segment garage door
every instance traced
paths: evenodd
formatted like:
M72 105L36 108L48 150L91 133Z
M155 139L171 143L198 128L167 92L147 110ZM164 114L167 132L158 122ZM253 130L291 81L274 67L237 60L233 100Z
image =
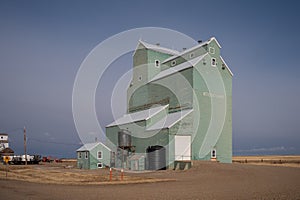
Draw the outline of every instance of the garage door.
M175 138L175 160L179 161L180 160L191 160L191 136L184 136L176 135Z

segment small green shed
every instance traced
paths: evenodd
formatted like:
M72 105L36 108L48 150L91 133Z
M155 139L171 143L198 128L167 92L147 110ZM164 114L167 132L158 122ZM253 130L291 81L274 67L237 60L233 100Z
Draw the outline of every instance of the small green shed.
M100 142L97 142L93 143L89 143L85 144L77 150L77 167L80 169L96 169L101 168L110 167L111 163L111 149L107 147L107 146Z

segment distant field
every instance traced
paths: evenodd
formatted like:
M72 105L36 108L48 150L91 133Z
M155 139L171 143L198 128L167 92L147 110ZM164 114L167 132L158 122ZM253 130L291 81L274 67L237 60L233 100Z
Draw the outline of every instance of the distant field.
M285 156L279 155L274 155L270 156L234 156L233 159L233 163L243 163L247 164L264 165L284 166L289 167L300 167L300 156L298 155Z

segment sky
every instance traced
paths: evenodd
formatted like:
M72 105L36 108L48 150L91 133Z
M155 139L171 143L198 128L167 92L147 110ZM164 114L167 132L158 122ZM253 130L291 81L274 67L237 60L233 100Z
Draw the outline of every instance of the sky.
M23 154L23 127L27 126L28 152L32 154L50 155L58 157L75 157L75 152L81 142L75 127L72 112L72 91L77 72L85 58L99 43L116 34L130 29L144 27L160 27L179 31L196 40L206 40L215 35L222 47L221 54L234 74L233 81L233 155L284 154L300 154L300 99L299 80L300 70L298 59L300 40L299 11L300 5L299 1L234 1L230 0L226 1L155 1L85 1L57 0L29 1L0 0L0 132L9 133L10 146L18 154ZM98 120L102 127L113 121L110 105L111 91L116 81L132 67L132 58L130 53L121 57L111 65L99 83L95 97Z

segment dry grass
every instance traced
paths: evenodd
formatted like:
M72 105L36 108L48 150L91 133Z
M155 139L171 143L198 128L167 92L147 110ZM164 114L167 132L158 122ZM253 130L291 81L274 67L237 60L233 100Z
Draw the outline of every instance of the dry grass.
M45 163L38 165L11 165L7 167L4 165L0 165L0 179L6 179L6 169L7 171L7 179L12 180L18 180L37 183L57 184L80 185L92 185L117 184L140 183L148 183L168 181L175 181L169 177L160 178L162 173L158 172L156 177L153 173L149 174L139 174L125 173L122 182L121 179L121 175L120 171L113 170L113 177L111 181L109 179L109 169L89 170L84 170L76 169L76 162L64 162L62 163ZM255 165L266 165L290 167L300 167L300 156L233 156L233 162ZM163 172L164 175L175 173L177 173L169 170ZM192 168L198 168L195 164ZM188 171L194 171L193 169Z
M89 185L118 184L141 183L159 182L166 181L170 181L170 179L157 179L144 177L132 176L129 174L124 173L123 180L121 180L121 173L117 171L113 171L113 176L111 182L109 179L109 169L89 170L84 170L65 168L63 164L55 164L19 166L15 165L8 166L0 165L0 179L6 179L6 169L7 171L7 180L18 180L37 183L57 184L80 185Z
M270 165L275 166L294 167L300 167L300 156L293 156L295 155L287 156L280 156L275 155L271 156L234 156L233 158L233 162L237 163L241 163L259 165Z

